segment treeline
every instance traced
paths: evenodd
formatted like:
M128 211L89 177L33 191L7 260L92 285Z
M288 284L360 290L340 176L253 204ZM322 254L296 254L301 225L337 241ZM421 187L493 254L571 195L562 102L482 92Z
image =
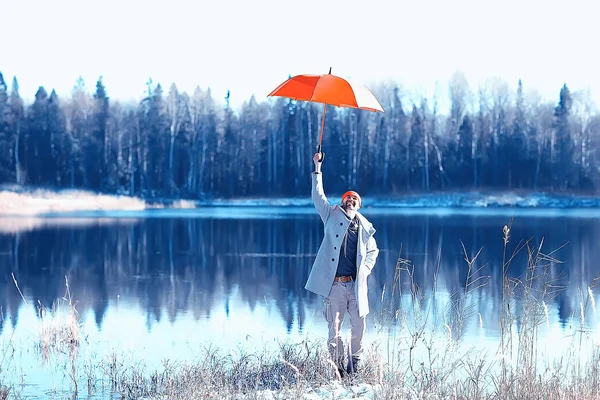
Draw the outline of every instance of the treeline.
M192 95L179 91L174 83L165 94L161 85L149 81L145 98L138 104L126 104L110 99L101 77L90 93L80 77L70 98L62 98L40 86L31 105L24 104L16 77L9 88L0 72L0 183L82 189L150 197L259 197L306 196L321 122L323 105L278 98L270 100L251 98L236 112L231 107L228 93L223 103L214 99L210 89L196 88ZM381 113L334 107L327 108L323 146L326 155L324 168L327 191L334 194L352 188L375 195L388 196L407 192L473 190L526 190L564 192L596 192L600 182L597 171L600 164L600 118L589 99L570 92L566 84L557 91L557 101L548 104L525 97L521 80L515 93L510 92L506 83L498 82L473 94L463 76L458 72L449 84L449 113L441 114L436 98L408 102L398 86L382 86L373 90L387 112Z

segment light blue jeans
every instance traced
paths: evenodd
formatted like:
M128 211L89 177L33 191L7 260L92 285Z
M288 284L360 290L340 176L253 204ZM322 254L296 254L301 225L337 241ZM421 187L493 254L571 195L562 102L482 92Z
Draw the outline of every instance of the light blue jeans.
M362 351L362 343L365 330L365 317L359 317L358 306L355 291L355 281L343 282L334 281L328 297L323 298L324 305L323 312L328 325L329 334L328 339L328 349L333 361L339 365L343 365L345 352L341 332L345 314L348 313L350 324L350 339L347 353L350 361L350 356L354 359L359 359Z

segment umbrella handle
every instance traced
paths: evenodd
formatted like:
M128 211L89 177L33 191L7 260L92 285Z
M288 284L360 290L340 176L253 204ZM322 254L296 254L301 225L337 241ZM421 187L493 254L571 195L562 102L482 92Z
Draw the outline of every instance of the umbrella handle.
M322 151L321 146L323 134L325 119L326 112L326 108L327 104L325 102L324 105L324 110L322 118L321 128L320 131L319 144L317 147L317 152L321 154L321 158L320 158L319 162L322 162L325 156L325 155Z
M320 153L321 156L319 162L323 162L325 155L324 151L323 153L322 150L322 146L319 144L317 147L317 153Z

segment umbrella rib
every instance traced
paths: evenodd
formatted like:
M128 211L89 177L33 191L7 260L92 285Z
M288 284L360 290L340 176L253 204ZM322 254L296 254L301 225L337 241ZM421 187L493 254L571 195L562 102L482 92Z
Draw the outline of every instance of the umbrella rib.
M314 86L315 89L319 84L319 82L327 75L323 75L319 77L319 78ZM311 96L310 101L313 101L314 99L315 94L316 90L313 90L313 92ZM326 102L323 103L327 104Z

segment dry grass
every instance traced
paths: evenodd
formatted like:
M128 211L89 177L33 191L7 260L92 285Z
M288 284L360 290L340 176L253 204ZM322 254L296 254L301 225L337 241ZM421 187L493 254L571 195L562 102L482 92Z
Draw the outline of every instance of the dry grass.
M324 385L336 379L337 370L330 361L326 349L322 343L310 343L306 341L295 344L282 342L277 350L268 349L250 354L241 349L235 352L226 353L219 349L210 346L205 348L193 363L176 363L165 361L163 370L148 373L141 365L129 365L116 355L109 357L102 366L105 376L108 376L113 390L129 398L138 398L143 397L177 399L220 399L235 396L254 396L263 391L295 393L300 397L308 385Z
M571 339L571 350L563 355L548 354L548 360L538 347L539 328L548 323L548 305L562 289L559 278L550 274L550 267L560 262L553 254L543 252L543 241L535 248L530 241L519 242L514 248L510 248L510 226L505 226L503 239L506 253L502 266L502 306L497 317L501 327L501 336L496 350L482 352L477 343L466 343L464 334L469 324L478 317L478 290L490 283L491 276L486 274L486 265L479 260L481 251L471 254L463 247L467 271L463 288L449 295L444 304L434 281L434 290L427 295L414 281L414 265L399 256L392 286L382 292L383 311L380 316L379 338L368 348L358 374L352 381L343 380L341 385L344 389L367 383L372 389L368 398L383 399L586 399L600 398L600 351L596 345L585 361L580 355L592 341L589 330L584 323L586 307L595 307L592 286L581 292L581 324ZM162 372L121 374L124 378L114 388L125 396L178 399L211 398L258 398L262 396L280 398L316 398L319 388L326 387L339 378L322 342L310 345L307 341L297 344L284 344L274 353L248 354L241 350L235 355L224 355L217 349L207 349L196 363L181 365L168 364ZM527 251L527 264L524 276L512 277L510 273L511 264L520 251ZM340 398L353 398L352 391Z
M80 344L82 331L82 324L71 295L68 280L65 278L66 289L65 296L55 302L50 310L46 309L42 304L38 302L38 309L40 324L39 347L45 360L52 352L59 352L65 354L72 354L76 352Z
M9 381L8 375L13 363L14 356L15 352L15 348L12 342L12 337L11 340L4 340L0 341L0 400L4 400L8 398L12 387L6 386L6 382ZM4 323L4 315L0 307L0 318Z
M432 291L427 293L414 282L415 265L399 256L391 288L384 288L381 298L383 305L379 319L377 339L367 346L358 374L352 379L340 378L326 348L325 338L316 342L284 343L251 353L241 348L229 352L209 345L198 353L192 362L181 363L165 360L159 370L150 370L142 363L135 363L117 352L98 362L81 358L77 350L83 345L81 326L68 286L65 296L50 313L40 307L41 326L39 343L43 355L58 352L69 354L70 363L65 366L73 384L70 391L77 394L79 381L87 382L88 394L118 394L124 398L173 399L246 399L279 398L313 399L322 398L425 399L600 399L600 348L593 342L592 333L585 321L588 308L595 310L593 285L579 292L581 307L578 326L574 327L567 354L544 354L539 347L540 328L548 324L548 305L561 291L560 279L552 275L550 266L560 263L553 252L543 252L543 241L535 247L529 241L522 241L511 247L510 228L508 224L504 230L505 255L502 264L502 302L496 316L501 332L497 348L483 353L477 343L467 343L464 334L471 323L482 324L479 314L479 289L491 283L491 276L486 273L487 265L480 260L481 250L471 255L463 245L465 262L468 266L463 288L449 294L437 289L440 253ZM510 270L517 253L527 251L527 265L523 276L513 277ZM1 396L9 389L0 389ZM77 368L82 362L86 368Z
M74 398L76 398L79 390L79 375L78 371L79 359L79 352L82 336L82 324L70 291L68 280L65 276L65 295L53 303L52 307L48 309L38 301L39 332L36 342L36 347L39 352L43 364L48 364L57 357L66 359L63 372L69 377L72 384L71 391ZM12 274L13 281L23 300L27 306L27 301L20 289L14 274Z
M600 348L593 342L592 333L585 323L587 307L595 308L593 285L580 292L580 325L575 328L570 339L570 348L566 354L544 354L538 346L540 327L549 323L547 306L563 289L560 277L552 276L551 267L561 262L555 256L557 250L547 253L543 251L543 239L538 246L533 246L530 240L517 243L515 247L510 246L510 224L503 229L505 254L502 266L502 303L497 317L502 329L497 350L491 353L481 353L476 343L465 343L462 335L467 324L477 316L478 302L477 289L488 284L490 278L478 261L480 251L471 256L463 246L468 269L464 287L458 292L452 293L442 313L435 306L439 293L434 282L434 290L428 296L415 283L413 277L414 265L399 256L391 292L382 294L386 312L382 313L381 343L388 361L377 398L398 399L448 398L457 399L587 399L600 398ZM527 251L527 263L524 276L514 277L510 274L511 264L520 251Z

